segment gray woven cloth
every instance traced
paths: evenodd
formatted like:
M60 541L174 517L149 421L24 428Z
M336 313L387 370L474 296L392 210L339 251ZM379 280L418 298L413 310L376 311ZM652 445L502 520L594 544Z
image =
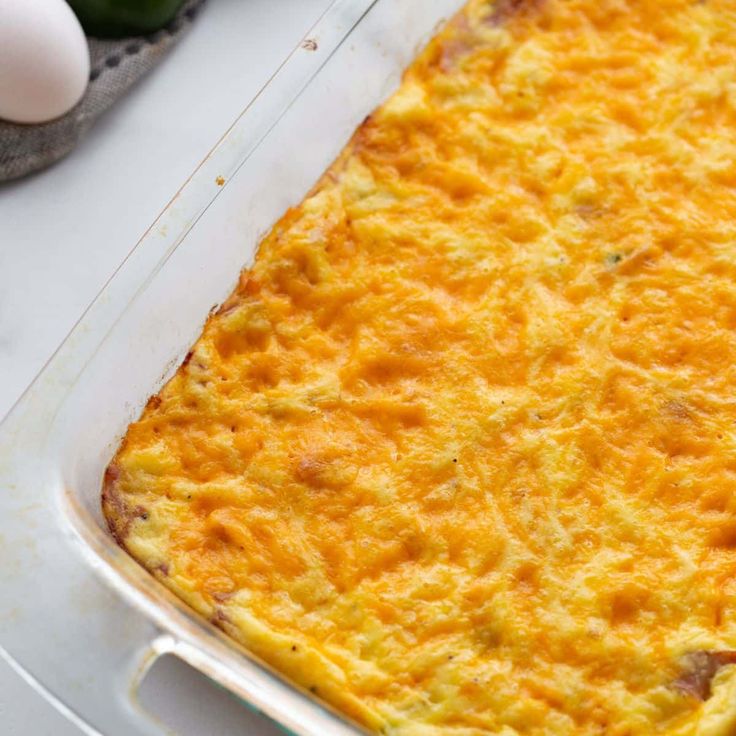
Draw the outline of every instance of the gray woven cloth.
M70 152L94 123L96 119L118 99L140 78L151 70L190 27L205 0L188 0L167 27L148 36L111 40L89 38L91 62L90 83L83 99L66 115L48 123L33 125L21 125L0 121L0 181L10 180L49 166Z

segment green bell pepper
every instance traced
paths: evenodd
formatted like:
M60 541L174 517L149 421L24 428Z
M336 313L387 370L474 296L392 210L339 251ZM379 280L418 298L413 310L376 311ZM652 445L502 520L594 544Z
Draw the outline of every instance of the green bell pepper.
M89 35L104 37L120 37L145 34L158 30L169 22L182 4L184 0L68 0L84 29Z

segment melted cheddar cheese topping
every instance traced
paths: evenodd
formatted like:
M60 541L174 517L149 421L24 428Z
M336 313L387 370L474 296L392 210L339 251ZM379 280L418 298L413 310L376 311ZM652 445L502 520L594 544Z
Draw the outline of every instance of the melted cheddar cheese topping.
M736 733L736 385L736 1L724 0L472 0L410 66L398 91L367 120L310 195L276 224L230 298L210 320L185 363L129 430L107 474L102 504L112 529L127 550L174 592L271 665L372 730L407 735L594 736L728 736Z

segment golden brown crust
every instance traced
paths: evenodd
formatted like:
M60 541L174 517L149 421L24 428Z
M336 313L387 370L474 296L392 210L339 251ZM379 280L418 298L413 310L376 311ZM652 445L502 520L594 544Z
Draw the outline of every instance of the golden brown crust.
M119 468L112 462L106 469L103 480L102 491L102 503L103 513L107 521L109 530L120 546L124 547L124 540L127 535L132 518L122 495L116 487L116 482L119 475Z
M696 5L684 0L556 0L490 3L473 0L410 67L397 94L365 121L307 198L278 222L228 300L214 313L181 368L131 427L105 481L102 500L112 529L133 555L195 609L278 670L368 726L407 736L572 736L731 735L736 727L736 612L734 472L736 405L732 400L735 333L736 99L731 80L736 43L736 16L725 0Z

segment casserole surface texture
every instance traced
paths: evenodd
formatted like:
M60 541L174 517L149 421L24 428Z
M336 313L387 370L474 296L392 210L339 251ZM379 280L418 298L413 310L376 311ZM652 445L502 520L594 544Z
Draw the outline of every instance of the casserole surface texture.
M304 202L286 212L177 372L129 430L105 477L102 508L116 539L147 569L181 598L279 671L371 729L393 734L607 735L728 736L736 733L736 76L736 2L721 0L473 0L421 53L396 93L369 118Z

